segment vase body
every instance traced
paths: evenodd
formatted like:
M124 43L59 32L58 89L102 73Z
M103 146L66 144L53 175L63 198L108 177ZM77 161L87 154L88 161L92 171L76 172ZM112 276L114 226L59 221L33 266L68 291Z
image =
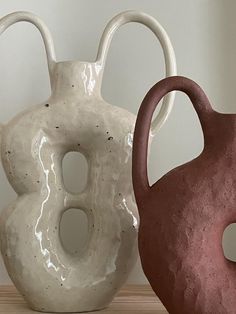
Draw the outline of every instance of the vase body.
M2 213L1 236L1 248L5 254L4 259L11 278L33 308L42 311L86 311L106 307L126 279L136 259L136 248L134 244L137 236L138 218L136 207L132 194L131 173L131 162L132 134L136 116L120 108L115 108L107 103L92 89L91 94L81 93L81 81L78 76L83 73L89 76L88 83L95 79L95 65L82 63L64 62L57 65L55 69L57 80L55 90L49 100L20 114L7 124L2 131L2 162L10 183L20 197ZM79 256L71 256L64 251L59 236L59 225L63 212L70 208L82 209L88 217L89 239L83 253ZM88 181L85 190L77 195L66 192L61 172L63 156L70 151L80 152L86 157L89 166Z
M110 32L104 36L101 44L100 57L94 62L65 61L60 63L54 60L51 43L48 32L38 19L33 18L43 35L47 50L52 92L50 98L41 104L31 107L18 115L1 128L1 151L2 161L8 180L18 195L17 199L1 213L0 228L1 249L5 264L12 281L33 309L46 312L82 312L98 310L108 306L119 289L125 282L137 259L137 234L139 219L133 194L131 170L131 157L134 125L136 116L126 110L111 105L104 101L100 93L104 63L105 51ZM62 246L59 233L61 218L64 212L72 207L83 210L88 219L88 238L86 246L79 256L69 254ZM80 194L70 194L65 188L62 175L62 162L64 155L72 151L83 153L88 163L88 180L85 188ZM6 19L1 23L5 27L11 24L14 16L10 16L10 23ZM21 13L21 20L29 20L29 15ZM111 26L117 25L117 20Z
M166 79L156 84L149 92L143 102L138 115L134 136L133 153L133 185L140 216L139 247L143 269L154 290L163 303L170 314L235 314L236 298L236 272L235 263L227 260L224 256L222 245L223 232L228 225L235 221L236 216L235 207L235 201L236 197L235 186L236 179L235 175L236 167L235 149L236 141L235 131L236 123L236 115L217 113L212 109L208 100L201 88L194 82L182 77ZM191 161L172 170L150 187L148 183L146 167L148 136L151 118L157 104L163 96L172 90L179 90L185 92L190 98L198 115L203 130L205 146L200 156Z

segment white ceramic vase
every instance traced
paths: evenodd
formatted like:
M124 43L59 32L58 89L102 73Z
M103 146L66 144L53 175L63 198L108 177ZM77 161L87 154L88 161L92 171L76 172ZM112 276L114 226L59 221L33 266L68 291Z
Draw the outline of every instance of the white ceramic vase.
M113 35L120 26L128 22L136 22L143 23L151 29L160 41L164 52L166 67L166 76L176 75L176 68L174 52L167 34L155 19L144 13L132 11L127 11L113 18L106 27L100 43L96 62L80 62L74 61L56 62L53 42L50 32L42 21L33 14L25 12L17 12L6 16L0 20L0 34L15 22L24 21L33 23L40 30L46 49L51 85L51 96L46 102L32 107L19 114L1 128L1 151L2 161L8 180L18 195L17 199L1 212L0 229L1 250L7 270L13 282L32 308L39 311L54 312L74 312L93 311L106 307L126 280L137 258L137 242L138 216L134 199L131 176L131 157L133 133L136 116L125 110L111 105L104 101L100 91L104 66L108 48ZM88 216L89 230L88 244L80 256L73 256L67 253L60 242L59 229L60 221L64 212L71 208L81 208ZM86 157L89 166L87 186L81 194L70 194L64 187L62 175L62 160L65 154L71 151L78 151ZM174 97L173 93L166 98L159 114L153 123L153 132L159 129L167 117L171 109Z

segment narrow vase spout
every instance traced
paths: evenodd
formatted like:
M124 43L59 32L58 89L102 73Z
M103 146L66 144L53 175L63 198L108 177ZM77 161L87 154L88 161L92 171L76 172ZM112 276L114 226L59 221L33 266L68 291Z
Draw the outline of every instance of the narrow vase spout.
M55 66L52 81L52 96L55 97L101 97L102 68L99 62L88 63L90 62L68 61L64 62L58 62Z

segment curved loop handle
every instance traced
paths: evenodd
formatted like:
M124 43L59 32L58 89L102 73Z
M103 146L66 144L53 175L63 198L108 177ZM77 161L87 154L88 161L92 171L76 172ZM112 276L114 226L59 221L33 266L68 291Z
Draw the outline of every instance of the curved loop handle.
M149 15L145 13L131 10L123 12L114 17L107 25L104 31L100 41L97 57L97 60L102 66L105 62L106 58L111 41L115 33L119 27L127 23L131 22L135 22L143 24L149 28L156 36L160 42L164 53L166 72L167 77L171 76L175 76L177 72L176 60L174 50L170 40L166 32L162 26L158 23L156 19ZM162 126L164 124L170 113L172 108L175 96L174 92L164 97L163 104L157 116L152 123L152 132L155 134Z
M148 179L147 164L148 143L152 117L156 107L162 98L168 93L175 90L181 91L188 95L197 113L203 130L205 146L207 146L211 141L212 137L212 129L208 127L209 125L209 118L216 113L212 108L207 97L199 85L193 81L187 78L179 76L163 79L151 88L145 97L140 107L137 118L134 134L132 160L132 172L133 184L135 195L144 195L150 188Z
M33 24L37 27L41 34L45 47L47 57L48 67L50 76L51 86L52 84L52 77L55 63L56 63L55 51L52 36L49 30L44 22L37 16L29 12L19 11L17 12L11 13L7 15L0 19L0 34L1 34L10 26L18 22L23 21L28 22Z

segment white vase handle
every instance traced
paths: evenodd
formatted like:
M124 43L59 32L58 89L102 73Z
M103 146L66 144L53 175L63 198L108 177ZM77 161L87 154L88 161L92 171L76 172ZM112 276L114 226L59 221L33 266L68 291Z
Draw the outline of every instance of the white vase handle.
M25 21L23 22L28 22L34 24L38 29L42 36L45 47L47 58L49 72L51 85L52 85L52 78L54 66L56 62L55 52L53 40L50 32L45 23L37 16L29 12L22 11L18 11L18 12L11 13L5 16L0 19L0 35L10 26L18 22Z
M177 75L177 71L176 60L174 50L170 40L166 32L163 27L159 24L157 20L151 16L145 13L131 10L123 12L114 17L107 25L102 35L98 49L97 60L103 66L105 62L109 47L112 39L115 33L119 27L127 23L131 22L135 22L143 24L149 28L157 37L162 47L164 54L166 70L166 77L171 76ZM158 131L165 122L169 115L171 111L173 104L175 96L175 91L165 96L159 113L153 121L151 129L154 134Z

